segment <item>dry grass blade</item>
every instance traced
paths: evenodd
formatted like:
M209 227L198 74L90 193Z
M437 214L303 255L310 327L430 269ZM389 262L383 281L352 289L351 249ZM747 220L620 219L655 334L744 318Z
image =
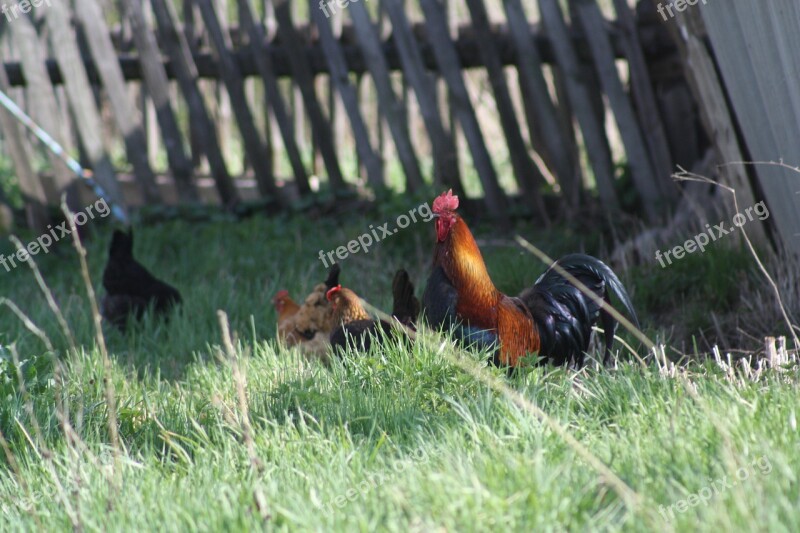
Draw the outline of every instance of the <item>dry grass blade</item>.
M35 414L33 403L27 390L24 377L22 373L22 368L16 346L12 344L9 348L11 353L14 364L20 394L23 400L26 413L33 425L34 433L36 436L38 446L42 447L44 456L49 457L50 453L44 444L44 439L38 419Z
M631 345L626 342L620 337L614 334L614 339L626 348L630 353L644 368L647 364ZM592 326L593 331L604 334L606 333L603 329L596 326Z
M40 338L49 352L54 352L54 348L51 341L44 331L39 328L14 302L3 297L0 297L0 305L4 305L10 309L22 322L25 327L32 333L39 338Z
M438 352L444 357L479 381L505 396L521 408L527 411L546 424L557 434L580 456L595 470L603 477L630 509L637 509L642 498L598 458L569 433L569 431L521 394L484 369L446 350L448 344L442 343ZM414 332L388 315L362 299L363 304L380 318L389 321L404 331L412 338L416 338L420 331ZM640 333L646 342L650 342L644 335ZM638 330L630 324L637 333Z
M20 469L19 464L10 448L9 444L1 429L0 431L0 447L2 447L10 467L13 471L16 477L16 479L22 488L28 500L33 500L34 494L22 473ZM42 530L42 525L38 515L33 512L33 517L37 525Z
M520 408L532 414L552 430L576 453L587 462L590 467L596 471L617 494L629 509L635 511L642 504L642 498L604 463L575 438L567 429L532 402L521 394L504 383L498 378L473 362L458 356L453 348L442 342L439 351L446 359L466 372L474 378L507 398Z
M49 473L56 488L58 496L64 506L66 512L70 519L74 530L82 530L79 517L75 509L71 506L66 492L57 474L53 461L53 452L46 446L44 436L33 406L33 402L27 390L24 377L22 373L19 357L15 346L11 345L10 349L15 366L20 394L23 400L26 413L33 426L37 442L35 445L41 449L40 457L43 459Z
M416 332L392 316L384 312L371 304L362 298L358 297L363 307L373 314L380 320L382 320L390 324L394 327L404 332L410 339L414 340L416 337Z
M757 264L760 270L772 288L783 318L791 333L794 341L796 350L800 350L800 340L797 335L794 327L789 317L782 299L779 287L761 260L743 225L740 229L750 252ZM735 189L726 185L717 182L707 177L696 174L679 167L681 172L673 174L673 178L679 181L693 181L715 185L731 193L733 197L734 207L738 214L739 208ZM800 173L799 169L780 163L748 163L753 165L762 164L776 165L796 171ZM744 163L730 163L727 165L738 164L746 164Z
M103 359L103 376L108 415L108 428L109 436L114 453L114 469L118 474L120 446L117 424L117 410L110 361L102 329L102 318L100 313L86 260L86 251L81 242L75 223L75 218L66 203L66 198L64 195L61 206L69 225L74 246L78 255L83 279L90 305L96 334L96 340Z
M251 465L256 471L262 472L264 468L263 463L257 455L253 438L253 430L250 421L246 390L247 386L246 380L239 367L238 358L236 354L230 334L230 329L227 315L223 310L218 310L217 313L222 335L223 343L225 350L232 372L237 392L237 396L239 407L241 414L241 422L243 439L246 445Z
M45 296L48 305L54 314L62 330L70 345L71 350L74 354L77 350L74 336L50 289L46 283L32 255L28 254L28 258L26 262L31 269L38 284ZM12 235L10 239L15 245L18 250L26 250L21 241L16 236Z
M634 324L587 287L563 268L546 254L521 236L517 235L514 238L521 247L535 256L566 279L599 306L610 314L631 333L647 347L648 351L652 351L656 344L640 331Z

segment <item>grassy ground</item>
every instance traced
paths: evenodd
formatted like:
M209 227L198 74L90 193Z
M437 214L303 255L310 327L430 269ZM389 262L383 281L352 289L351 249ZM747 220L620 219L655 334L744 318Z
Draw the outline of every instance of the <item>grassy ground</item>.
M424 336L410 352L396 346L351 358L328 369L276 344L270 298L281 287L299 295L325 277L318 250L330 250L418 205L420 201L398 200L382 211L319 221L306 216L194 224L179 222L137 229L135 252L142 262L182 291L185 304L167 323L149 322L125 335L106 329L115 409L108 409L102 352L98 349L76 255L66 241L37 261L76 340L73 351L27 266L0 273L0 295L16 303L48 336L59 362L7 307L0 307L1 383L0 520L3 530L59 529L110 530L213 530L268 529L329 531L652 530L800 530L798 478L797 370L767 371L752 379L729 375L713 363L696 363L684 372L661 372L654 362L645 368L626 361L613 371L537 368L509 377L491 366L474 370L487 356L457 351L437 337ZM721 313L734 311L741 299L734 287L749 275L745 266L728 278L716 268L744 263L741 252L713 250L669 274L645 267L625 273L649 336L669 338L673 323L660 323L669 308L691 301ZM342 282L382 309L389 309L391 278L396 268L407 267L421 290L430 257L432 227L419 223L343 263ZM478 225L489 268L500 288L512 292L533 281L545 267ZM599 239L584 232L520 230L553 257L578 248L597 253ZM98 288L110 232L101 226L87 253L93 281ZM216 311L228 313L233 339L233 357L226 353ZM118 433L120 451L116 455L108 429L110 413ZM17 353L23 361L19 375L11 361ZM702 272L717 272L714 283Z

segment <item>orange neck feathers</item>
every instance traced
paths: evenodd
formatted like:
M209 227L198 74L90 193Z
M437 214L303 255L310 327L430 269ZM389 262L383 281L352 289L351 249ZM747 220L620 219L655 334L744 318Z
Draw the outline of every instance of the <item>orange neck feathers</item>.
M519 366L521 357L530 353L537 353L540 349L540 339L534 323L530 315L517 307L512 300L496 289L487 270L481 253L466 223L457 215L453 214L454 218L447 237L436 245L434 264L441 266L459 294L456 312L471 325L496 331L501 341L499 358L503 365Z
M495 308L502 295L495 287L490 277L481 253L469 228L460 216L453 214L455 219L445 240L437 243L434 260L434 265L440 265L459 293L458 312L472 319L470 310L485 312L488 308Z

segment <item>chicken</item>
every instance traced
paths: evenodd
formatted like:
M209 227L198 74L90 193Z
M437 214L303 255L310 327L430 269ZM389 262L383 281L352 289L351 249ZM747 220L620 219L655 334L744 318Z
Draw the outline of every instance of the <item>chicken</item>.
M604 365L609 359L617 321L591 298L583 293L552 267L518 297L510 297L500 292L492 282L479 249L466 223L456 212L459 199L449 191L437 197L433 204L437 242L434 251L433 266L423 296L424 315L433 327L452 327L455 336L465 343L493 350L495 363L511 367L522 366L525 356L534 354L556 365L567 363L581 367L590 342L593 326L600 321L605 333ZM574 254L560 259L557 264L608 303L610 290L619 299L634 322L638 324L630 299L618 277L601 261L588 255Z
M182 300L178 290L155 277L133 258L133 235L131 230L127 233L116 229L113 234L109 251L109 259L103 274L102 282L106 293L101 302L101 313L104 319L123 331L130 319L141 319L145 311L151 306L155 314L163 315Z
M374 339L380 339L382 335L392 332L392 325L384 320L374 321L364 308L358 296L351 289L343 288L339 285L328 290L327 296L334 308L334 319L338 326L331 332L330 341L335 353L339 355L347 348L368 351ZM393 307L392 316L402 324L413 329L420 310L420 304L414 293L414 287L407 272L401 269L395 275L393 282Z
M280 290L273 299L272 302L278 314L278 336L288 345L294 345L298 340L295 333L295 317L300 309L300 307L290 296L287 290Z
M334 326L333 309L326 297L326 293L330 288L338 285L339 280L340 268L338 264L333 264L330 269L326 281L316 286L301 305L293 301L286 290L280 290L272 300L278 313L278 337L289 347L299 345L302 351L310 355L324 355L327 351L330 333Z

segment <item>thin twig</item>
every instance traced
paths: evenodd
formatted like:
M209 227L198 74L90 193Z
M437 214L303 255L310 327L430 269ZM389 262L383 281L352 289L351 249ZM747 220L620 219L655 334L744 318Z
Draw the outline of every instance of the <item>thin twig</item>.
M775 294L776 299L784 320L792 335L795 345L795 350L800 350L800 339L797 335L782 300L779 287L770 274L761 260L744 227L741 225L740 229L750 252L754 258L760 270L771 286ZM733 195L734 205L735 211L739 212L738 203L735 190L731 187L717 182L707 177L703 176L681 169L681 172L674 174L673 178L680 181L693 181L715 185L729 192ZM773 164L796 170L800 173L800 169L794 169L781 163L771 163Z
M446 342L442 342L438 351L440 355L495 391L503 395L519 407L532 414L539 420L545 424L555 433L593 469L597 472L614 491L631 511L637 510L643 502L643 497L638 494L587 448L570 433L566 428L519 392L513 389L482 367L467 359L456 355L456 351Z
M87 253L81 242L75 223L75 217L67 205L65 196L63 196L61 206L70 227L74 246L80 261L81 271L91 309L96 335L96 340L103 359L103 376L108 416L108 430L114 455L114 470L118 474L120 446L117 424L117 411L112 372L112 367L108 353L102 329L102 318L100 314L86 259Z
M46 446L44 436L33 406L33 402L28 392L22 372L18 353L14 344L9 347L11 352L17 376L20 395L22 396L26 412L33 426L37 441L37 446L42 449L41 453L34 447L39 457L44 459L44 462L56 488L58 496L63 504L72 524L74 530L78 531L82 530L79 518L70 504L64 488L59 479L53 463L53 452Z
M21 320L24 326L42 341L49 352L54 352L54 348L51 341L44 331L39 328L14 302L4 297L0 297L0 305L5 305Z
M518 234L515 238L522 248L534 255L568 281L584 294L591 299L604 310L610 314L648 348L648 351L652 350L655 345L652 341L631 322L603 299L579 280L563 268L546 254L534 245Z
M38 284L45 296L49 307L53 312L61 328L63 333L69 342L72 353L75 353L77 350L74 336L67 322L53 296L52 292L46 283L32 255L28 254L28 258L26 262L31 269ZM9 238L16 246L18 250L26 250L21 241L14 235Z
M246 391L247 387L246 379L239 367L238 359L230 335L230 331L228 317L224 311L218 309L217 313L221 331L223 343L233 375L234 382L236 386L239 407L241 414L241 422L243 439L246 445L251 465L257 472L262 472L264 468L263 463L256 453L253 435L253 431L250 420Z

